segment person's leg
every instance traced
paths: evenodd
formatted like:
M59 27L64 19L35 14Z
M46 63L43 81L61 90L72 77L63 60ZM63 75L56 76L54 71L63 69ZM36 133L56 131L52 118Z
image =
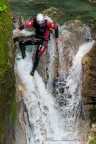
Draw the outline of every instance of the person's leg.
M19 42L19 45L21 52L23 60L26 56L25 52L26 48L24 43L23 42Z
M42 46L40 50L39 51L39 55L42 56L44 52L45 52L48 47L49 34L49 31L46 31L44 34L44 38L42 42Z
M44 39L41 39L42 43L41 41L41 48L39 44L37 47L37 48L34 61L32 70L30 74L33 76L36 69L39 63L40 57L45 51L47 49L48 45L48 41L44 41ZM43 45L44 45L44 46L43 47Z
M39 53L39 46L37 46L37 48L34 60L33 66L32 70L30 74L33 76L36 69L39 63L40 58Z
M42 56L48 47L48 41L44 41L44 42L40 50L39 51L39 56Z

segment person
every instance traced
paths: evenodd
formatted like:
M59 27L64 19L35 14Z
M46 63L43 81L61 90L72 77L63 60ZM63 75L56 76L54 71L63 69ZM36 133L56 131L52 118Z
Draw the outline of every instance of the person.
M54 22L48 18L46 17L41 13L37 14L37 16L32 18L32 19L25 21L26 22L22 25L21 25L19 29L21 30L27 28L27 29L32 28L34 28L35 32L35 38L40 39L41 41L41 43L37 45L37 47L34 61L32 70L30 74L33 76L36 69L39 63L40 58L44 52L45 52L48 47L48 42L50 38L50 32L54 32L53 31L55 32L55 36L56 40L57 41L59 34L58 29L58 25ZM20 44L20 48L22 53L22 57L25 58L26 54L25 56L25 52L24 43L21 42ZM29 42L30 44L30 39Z

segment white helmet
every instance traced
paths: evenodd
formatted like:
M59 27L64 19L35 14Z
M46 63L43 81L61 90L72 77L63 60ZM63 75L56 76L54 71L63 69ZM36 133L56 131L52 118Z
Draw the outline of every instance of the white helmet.
M42 24L44 21L44 15L40 13L36 16L37 23L38 22L40 24Z

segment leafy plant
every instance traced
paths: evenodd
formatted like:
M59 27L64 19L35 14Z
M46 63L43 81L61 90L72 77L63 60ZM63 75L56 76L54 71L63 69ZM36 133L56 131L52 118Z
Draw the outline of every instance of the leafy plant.
M7 7L5 4L1 4L3 5L0 5L0 13L6 11Z

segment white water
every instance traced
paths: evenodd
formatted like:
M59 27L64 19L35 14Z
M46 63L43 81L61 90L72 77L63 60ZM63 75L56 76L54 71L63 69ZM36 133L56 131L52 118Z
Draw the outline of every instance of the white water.
M44 81L43 83L42 79L36 71L33 79L29 74L31 70L32 65L31 62L31 55L28 54L28 55L25 60L22 60L22 59L16 62L16 68L17 72L23 83L26 87L26 91L24 97L24 101L26 105L29 117L29 122L31 126L31 129L28 125L27 128L28 132L29 131L27 134L27 140L28 144L42 144L43 141L44 143L47 139L51 139L56 140L57 138L61 140L63 136L64 132L63 128L62 130L63 123L62 119L58 114L57 110L56 110L53 97L49 94L45 88Z
M48 92L42 79L38 73L39 72L35 72L34 78L30 76L30 72L32 67L32 62L31 53L27 52L27 57L24 59L16 60L16 71L21 80L25 87L25 91L23 96L24 102L25 103L28 114L27 113L26 130L26 134L27 144L81 144L80 140L80 136L78 136L78 132L77 128L78 128L77 124L74 130L77 114L79 111L79 104L81 101L80 85L81 83L81 74L82 70L81 63L82 58L91 48L94 42L94 41L86 43L80 47L78 52L74 58L73 63L73 65L71 69L68 77L66 81L66 86L70 88L68 88L68 93L73 96L69 99L66 97L68 104L67 105L62 107L60 112L53 96ZM17 53L17 57L19 56Z
M65 99L67 104L61 107L61 109L63 113L65 124L65 129L69 130L70 129L74 131L74 129L77 129L79 124L79 119L81 112L83 112L83 116L85 120L86 116L84 113L84 110L82 106L82 99L81 92L82 76L82 59L86 53L88 53L92 47L94 43L94 41L90 41L92 42L88 42L80 46L80 47L75 57L74 57L72 66L70 70L67 78L65 79L66 81L65 91L67 91L67 93Z

